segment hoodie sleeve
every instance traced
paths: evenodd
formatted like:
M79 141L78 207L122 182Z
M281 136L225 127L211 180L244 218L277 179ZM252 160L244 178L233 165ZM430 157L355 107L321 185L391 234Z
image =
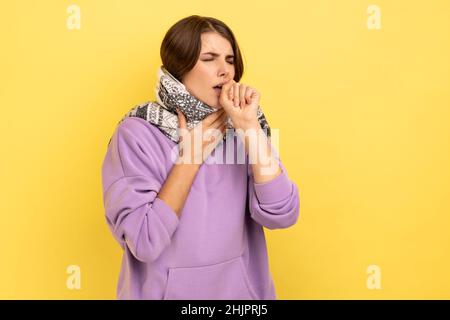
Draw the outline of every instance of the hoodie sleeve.
M295 224L298 219L300 203L298 186L290 180L282 163L276 155L276 157L282 171L280 174L270 181L262 183L255 183L251 164L248 165L248 179L249 207L250 215L256 222L269 229L273 229L286 228Z
M103 162L102 169L103 199L107 223L114 237L124 250L126 245L133 255L142 262L148 262L156 260L163 250L170 244L172 236L176 229L179 222L178 216L164 201L156 197L166 177L165 159L164 150L154 134L145 124L136 120L125 119L116 129L110 141L106 155Z

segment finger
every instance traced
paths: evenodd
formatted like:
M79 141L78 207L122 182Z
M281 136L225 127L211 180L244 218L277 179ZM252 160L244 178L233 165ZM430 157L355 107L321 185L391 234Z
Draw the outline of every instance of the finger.
M177 114L179 122L179 128L181 128L186 129L187 127L186 120L184 115L182 111L178 108L176 108L177 112Z
M179 141L177 142L182 142L183 140L183 135L186 134L187 130L186 120L184 115L180 109L178 108L177 107L178 123L179 123L178 134ZM182 156L182 151L180 148L180 156Z
M228 100L233 100L234 94L234 90L233 88L235 83L237 83L232 79L226 83L222 86L222 90L224 90L224 93Z
M254 89L253 97L256 99L260 99L261 97L261 95L259 91L255 90Z
M245 99L247 104L251 103L251 98L253 91L254 90L250 87L247 87L247 89L245 95Z
M228 97L228 92L230 91L231 83L232 83L231 80L226 82L222 85L222 90L220 90L220 94L221 98L223 96Z
M234 106L237 107L239 106L239 83L235 83L233 88L234 92L233 91L234 98L233 96L234 100Z
M240 106L242 109L245 105L245 94L247 86L245 84L241 84L239 87L240 91L239 92L239 98Z

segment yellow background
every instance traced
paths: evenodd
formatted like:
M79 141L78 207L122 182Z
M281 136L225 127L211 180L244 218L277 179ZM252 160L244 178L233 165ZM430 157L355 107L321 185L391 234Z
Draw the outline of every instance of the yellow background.
M420 1L224 1L129 1L121 0L25 1L3 1L0 16L1 48L0 52L1 162L0 298L49 299L114 299L122 252L107 228L102 203L101 166L109 138L122 115L138 103L153 99L161 40L168 28L181 18L193 14L212 16L222 20L233 30L241 47L246 68L242 82L256 87L261 93L261 104L272 128L280 128L280 154L290 176L299 185L301 202L299 223L289 229L266 231L271 269L279 299L450 299L450 293L450 40L450 2L446 0ZM69 290L66 286L68 265L78 265L81 269L81 290ZM368 265L378 265L381 269L381 290L371 290L366 286ZM77 4L81 10L81 30L68 30L67 6ZM381 30L367 29L368 8L373 3L381 8Z

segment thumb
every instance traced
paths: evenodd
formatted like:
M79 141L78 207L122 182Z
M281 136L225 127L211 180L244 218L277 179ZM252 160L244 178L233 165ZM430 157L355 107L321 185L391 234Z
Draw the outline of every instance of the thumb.
M222 86L221 97L222 98L224 98L227 102L233 99L233 84L236 82L232 79L226 83Z
M177 130L179 141L177 142L182 142L183 138L183 135L186 134L187 126L185 117L182 111L178 108L176 108L178 119L178 130Z
M177 112L178 120L179 124L179 128L187 129L186 119L182 111L178 108L176 108Z

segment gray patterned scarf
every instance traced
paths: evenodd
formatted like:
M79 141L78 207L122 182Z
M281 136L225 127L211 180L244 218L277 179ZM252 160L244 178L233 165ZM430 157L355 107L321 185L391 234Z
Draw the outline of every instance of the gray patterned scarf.
M160 131L173 141L178 143L178 118L176 108L177 107L182 111L185 116L187 124L187 128L191 129L211 113L217 110L202 102L188 92L185 86L171 74L161 64L157 73L158 79L155 90L157 101L147 101L136 106L126 113L118 123L119 125L126 117L139 117L158 127ZM269 138L270 136L270 128L262 111L259 105L257 112L257 117L262 129ZM228 117L227 129L233 128L232 120ZM223 138L224 141L227 135L225 134Z

